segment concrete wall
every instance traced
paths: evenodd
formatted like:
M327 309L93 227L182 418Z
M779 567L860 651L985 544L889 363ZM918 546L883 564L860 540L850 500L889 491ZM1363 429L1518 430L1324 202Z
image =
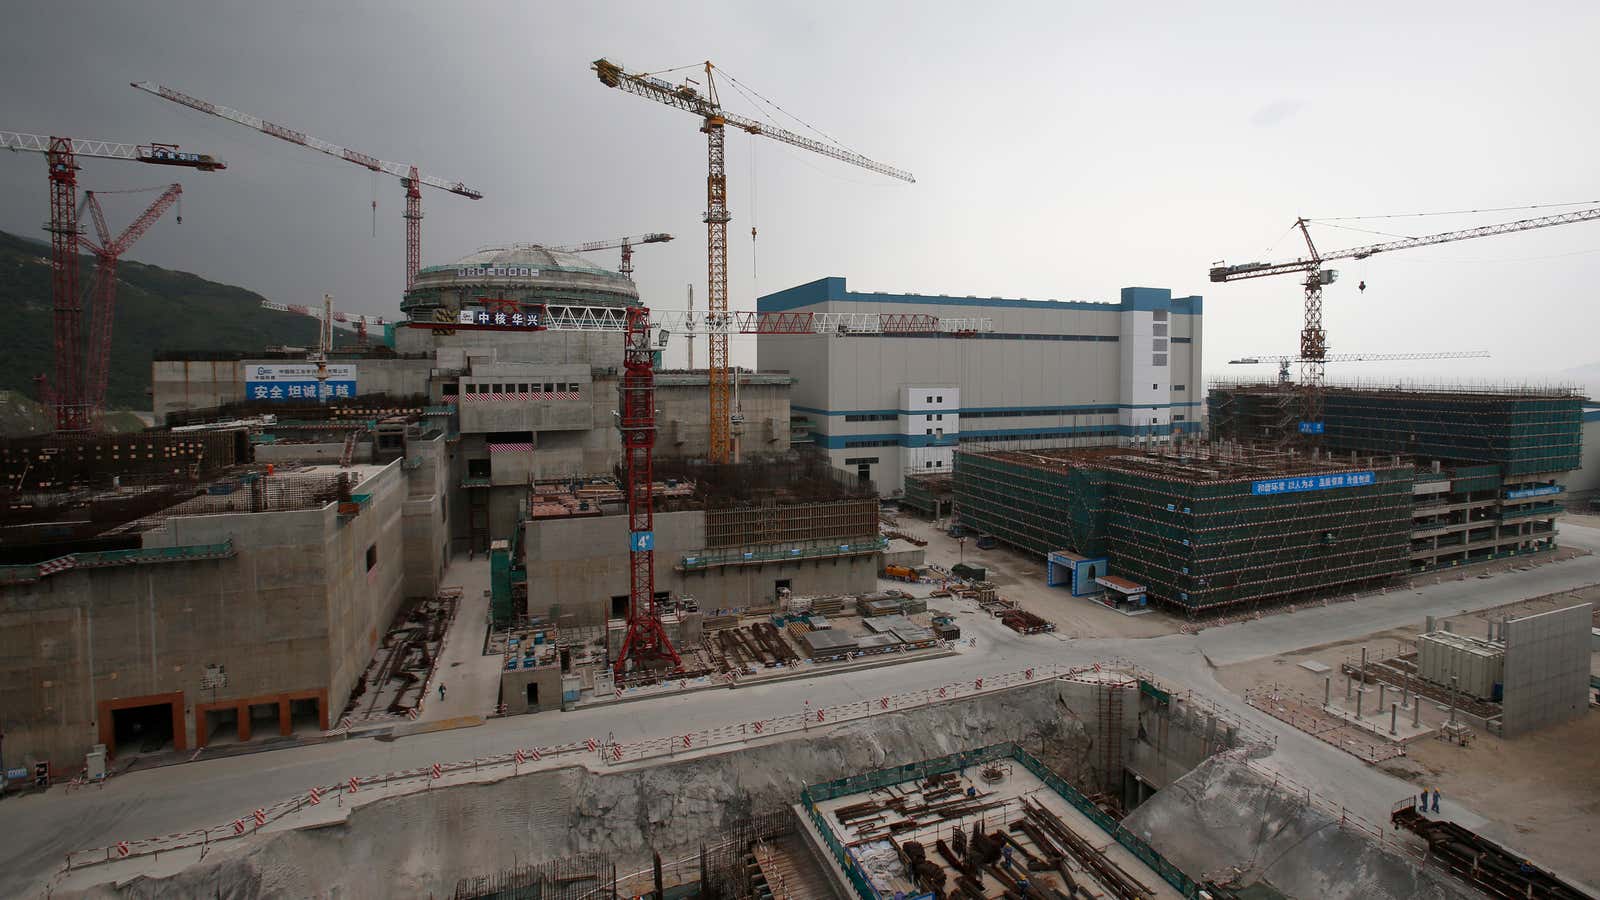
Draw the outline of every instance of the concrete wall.
M1505 643L1503 710L1503 735L1509 738L1573 719L1587 713L1591 654L1592 604L1584 603L1566 608L1507 620L1503 627Z
M1199 430L1204 406L1201 376L1201 297L1175 298L1165 289L1126 288L1116 303L938 296L851 292L842 278L827 278L759 298L761 311L866 312L992 318L994 332L967 337L763 335L758 339L759 368L788 371L794 376L793 410L810 420L814 439L838 467L854 472L863 464L884 495L899 494L908 457L924 467L935 455L904 452L966 444L1064 443L1105 444ZM948 385L960 391L954 429L946 428L944 434L902 433L900 418L918 411L902 408L902 389L916 385ZM1157 341L1165 341L1164 366L1155 366Z
M407 493L402 510L402 529L404 574L403 593L405 597L429 597L437 592L451 552L451 532L452 454L444 436L440 435L430 440L412 439L407 441L405 464Z
M356 490L371 497L358 516L340 518L334 504L307 510L173 517L145 536L146 547L195 545L233 540L237 555L226 559L71 571L0 589L0 708L5 711L7 760L40 758L75 772L89 746L103 739L104 704L169 694L180 703L184 726L177 745L191 748L204 736L196 731L196 705L269 700L288 693L320 697L333 719L401 601L403 570L400 521L404 487L398 461L368 476ZM226 672L226 684L215 688L201 686L208 665ZM366 569L366 548L376 547L377 566Z
M283 359L247 359L223 361L153 361L152 366L153 407L158 423L164 423L168 414L175 411L213 408L222 404L245 399L245 368L252 364L282 364L291 361ZM426 393L430 369L435 365L431 359L379 358L341 358L333 361L355 365L357 372L357 391L361 394L381 393L399 396Z
M626 516L607 516L529 521L524 529L530 613L554 618L559 624L600 625L611 616L611 598L629 594ZM674 597L693 596L704 611L772 602L778 580L788 579L796 596L865 593L876 589L877 555L714 568L693 572L680 572L675 568L681 557L698 555L705 546L705 515L700 511L658 513L655 517L655 579L657 592L670 591Z
M503 672L501 677L499 701L506 709L506 714L512 715L561 709L562 704L561 685L562 674L559 665L548 665L530 669L521 669ZM528 701L528 687L530 683L537 684L537 705L530 705Z

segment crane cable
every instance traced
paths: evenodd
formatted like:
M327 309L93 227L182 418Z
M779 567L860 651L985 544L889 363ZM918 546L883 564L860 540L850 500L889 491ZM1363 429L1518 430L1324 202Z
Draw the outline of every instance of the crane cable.
M1307 218L1306 222L1325 223L1339 221L1456 215L1513 211L1522 211L1571 206L1600 205L1600 200L1568 202L1491 208L1456 210L1446 211L1375 215L1369 216L1351 216L1316 218Z

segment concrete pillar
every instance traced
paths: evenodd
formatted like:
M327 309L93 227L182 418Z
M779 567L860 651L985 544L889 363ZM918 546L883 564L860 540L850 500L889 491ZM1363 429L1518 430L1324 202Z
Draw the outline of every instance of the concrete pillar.
M1398 704L1390 704L1391 714L1391 721L1389 731L1391 735L1397 735L1397 726Z
M1331 706L1331 676L1325 676L1324 708Z
M1362 707L1364 698L1365 690L1363 689L1357 692L1355 700L1356 700L1356 716L1358 720L1362 717Z
M1435 617L1429 614L1426 619L1425 631L1430 632L1436 630Z
M1380 681L1378 687L1379 696L1378 700L1378 704L1380 711L1386 703L1386 684Z
M1346 688L1346 698L1347 702L1352 699L1353 689L1353 676L1348 674L1347 673L1346 678L1347 683Z
M1413 727L1420 727L1420 712L1421 704L1419 695L1416 699L1412 708L1413 712Z

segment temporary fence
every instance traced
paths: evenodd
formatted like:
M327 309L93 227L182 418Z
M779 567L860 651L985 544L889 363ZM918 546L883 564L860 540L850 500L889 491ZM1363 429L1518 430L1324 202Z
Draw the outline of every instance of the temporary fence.
M1248 704L1311 736L1340 749L1366 762L1374 764L1405 755L1404 743L1385 738L1339 716L1322 711L1320 702L1299 692L1273 687L1247 689L1245 697ZM1374 709L1372 714L1381 716L1384 710Z

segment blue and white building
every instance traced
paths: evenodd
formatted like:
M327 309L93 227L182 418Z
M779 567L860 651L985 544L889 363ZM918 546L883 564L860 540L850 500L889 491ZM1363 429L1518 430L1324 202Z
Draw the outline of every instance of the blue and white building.
M882 494L892 496L902 491L905 474L950 473L955 446L1014 447L1122 444L1170 440L1173 435L1200 432L1205 393L1201 375L1202 297L1174 297L1169 289L1125 287L1118 302L1064 301L853 292L842 277L828 277L760 297L758 311L924 314L945 317L988 317L994 330L968 337L916 335L760 335L757 362L762 370L787 370L795 378L791 398L792 415L806 419L812 440L829 454L834 466L876 481Z

